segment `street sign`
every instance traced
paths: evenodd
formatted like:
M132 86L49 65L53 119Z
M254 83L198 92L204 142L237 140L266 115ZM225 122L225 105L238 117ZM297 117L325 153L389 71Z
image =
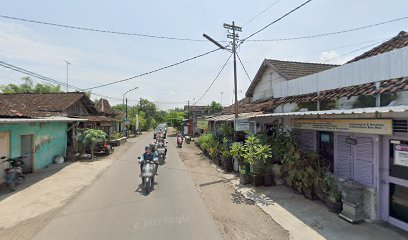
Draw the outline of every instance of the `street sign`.
M235 131L249 131L250 127L249 128L249 123L248 119L235 119L234 123L234 127Z

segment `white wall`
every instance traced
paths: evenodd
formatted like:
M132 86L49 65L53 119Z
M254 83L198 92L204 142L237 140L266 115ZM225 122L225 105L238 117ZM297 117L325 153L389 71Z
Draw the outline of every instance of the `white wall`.
M268 67L264 72L264 73L261 78L261 80L256 86L254 90L253 99L251 100L255 101L257 100L269 98L273 96L273 90L272 88L273 84L281 83L286 81L286 79L281 76L275 71L270 67Z
M348 64L332 68L328 70L286 82L273 84L273 93L274 97L282 97L305 94L310 93L344 87L379 81L408 76L408 47L403 47L405 48L398 49Z

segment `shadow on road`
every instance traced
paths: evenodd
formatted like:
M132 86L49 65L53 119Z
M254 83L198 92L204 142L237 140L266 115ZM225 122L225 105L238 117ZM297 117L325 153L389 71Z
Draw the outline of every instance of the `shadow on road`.
M231 199L233 203L238 204L255 205L255 202L251 200L247 199L240 194L240 193L235 192L231 194L232 199Z

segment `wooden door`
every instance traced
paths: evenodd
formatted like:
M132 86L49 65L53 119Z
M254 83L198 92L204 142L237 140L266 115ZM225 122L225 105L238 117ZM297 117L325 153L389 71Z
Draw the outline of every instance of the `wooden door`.
M24 161L26 165L26 172L32 172L33 170L33 162L34 158L33 153L34 155L33 146L33 135L31 134L29 135L22 135L20 136L21 140L21 150L20 152L21 156L25 156Z

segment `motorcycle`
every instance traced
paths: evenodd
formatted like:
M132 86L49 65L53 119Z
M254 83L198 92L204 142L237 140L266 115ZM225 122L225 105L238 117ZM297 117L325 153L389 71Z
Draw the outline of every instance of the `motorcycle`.
M178 148L182 148L183 140L184 139L180 136L178 137L177 138L177 146Z
M154 182L154 178L157 170L157 166L154 162L153 160L143 160L144 163L142 169L141 175L142 179L142 183L144 190L145 194L147 195L153 190ZM138 157L138 159L141 159L141 157Z
M7 186L11 191L15 191L17 186L24 182L25 178L25 173L24 175L25 167L26 167L24 162L22 159L26 157L17 157L15 158L8 158L9 159L3 161L2 163L9 163L9 166L4 170L5 174L4 175L6 182ZM8 157L4 156L0 159L5 159Z
M165 163L166 155L166 149L163 144L158 144L157 148L157 152L158 158L160 165L163 165Z

